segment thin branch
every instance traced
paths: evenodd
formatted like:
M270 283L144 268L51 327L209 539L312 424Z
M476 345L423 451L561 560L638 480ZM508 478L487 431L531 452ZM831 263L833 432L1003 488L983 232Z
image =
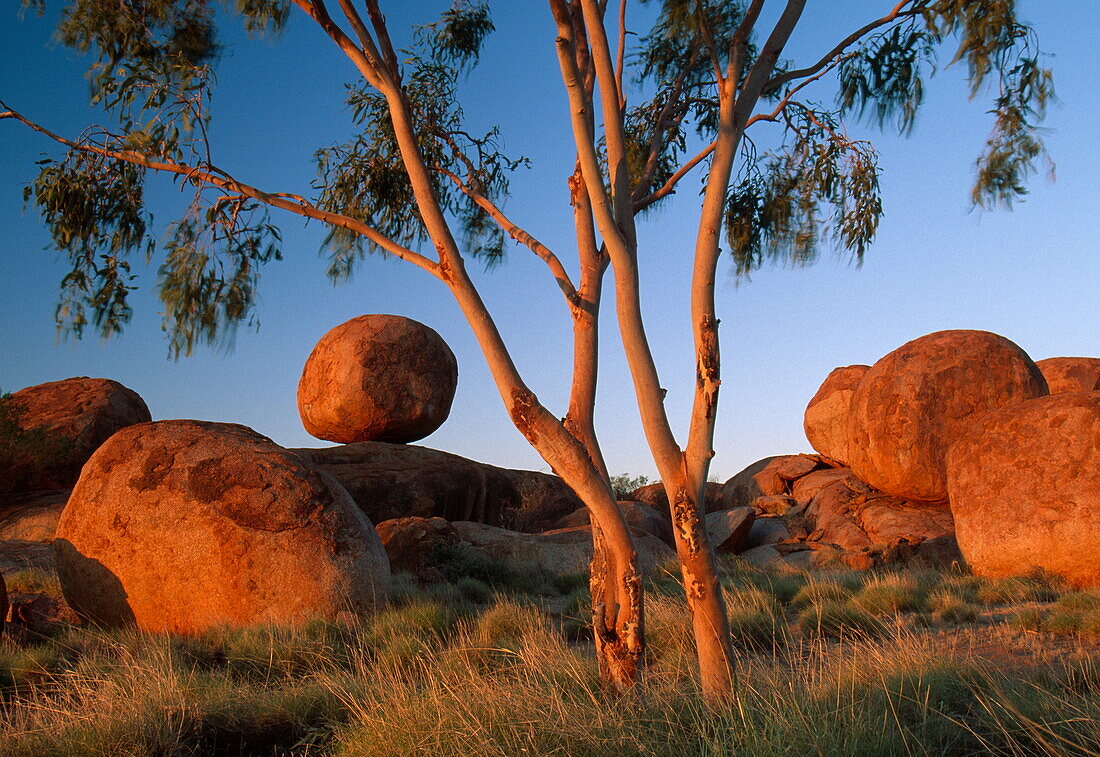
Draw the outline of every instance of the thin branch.
M293 2L311 17L348 57L368 82L376 88L381 88L382 61L372 41L368 38L361 48L334 22L322 0L293 0Z
M451 180L457 188L469 197L492 218L495 223L516 242L527 247L548 266L562 292L570 306L576 306L577 291L568 273L558 257L548 248L531 234L508 218L498 206L452 172L442 167L436 169Z
M707 20L703 13L702 4L697 2L696 5L696 15L700 30L707 48L715 77L716 84L720 89L724 79L714 39L710 32L710 28Z
M769 79L764 86L762 92L766 93L775 89L792 80L815 74L844 52L847 47L875 29L887 24L901 17L917 15L920 11L915 9L904 11L905 7L915 0L902 0L885 16L869 23L851 34L839 43L814 64L805 68L785 72Z
M851 55L839 57L811 78L805 79L786 93L783 98L770 113L760 113L753 116L746 122L745 129L758 121L776 121L780 115L791 102L792 96L802 89L826 75L837 65Z
M674 81L668 98L657 118L651 135L646 162L638 181L632 193L632 199L637 200L648 188L657 165L663 143L663 134L669 119L683 90L684 83L689 72L694 63L699 48L693 43L689 52L688 60ZM680 103L682 107L687 103ZM682 112L679 118L683 118Z
M360 41L361 46L365 49L372 44L372 38L361 17L351 0L338 0L340 6Z
M618 19L618 44L616 58L616 80L620 97L620 108L625 108L625 90L623 81L625 66L625 53L627 29L626 26L626 18L627 0L620 0Z
M415 265L439 278L440 270L437 263L418 253L398 244L363 222L350 217L317 208L297 195L289 193L273 193L264 191L235 179L212 166L201 168L168 160L154 160L134 150L116 150L72 141L25 117L11 108L0 113L0 119L14 119L55 141L72 149L134 164L148 169L179 175L193 183L204 183L226 191L255 199L268 205L358 233L390 254Z
M377 0L366 0L367 11L379 40L384 58L389 65L395 77L398 71L398 60L390 38L384 15L379 8Z
M717 143L712 141L709 145L688 161L669 178L662 187L647 196L636 201L633 205L633 213L637 213L663 198L675 192L676 185L695 167L713 152Z

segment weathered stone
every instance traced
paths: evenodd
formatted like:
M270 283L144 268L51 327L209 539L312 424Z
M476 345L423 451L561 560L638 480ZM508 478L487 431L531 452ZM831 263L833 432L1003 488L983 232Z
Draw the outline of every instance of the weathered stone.
M730 478L722 485L721 496L721 510L727 510L752 505L755 499L764 495L755 481L755 476L779 456L772 456L758 460Z
M837 481L846 481L850 478L855 478L850 468L825 468L823 469L815 470L793 481L790 487L791 497L798 505L807 505L820 490Z
M592 538L590 526L556 530L538 534L529 534L511 531L479 523L467 522L454 522L453 526L463 541L477 549L491 561L511 571L562 574L587 572L592 555ZM676 557L675 551L655 537L640 531L631 531L638 556L639 571L647 575L655 575L659 565Z
M755 566L769 568L779 566L785 567L783 557L772 544L762 544L749 549L741 553L740 557Z
M327 448L290 450L331 474L345 487L362 511L375 523L401 517L441 517L449 521L469 520L526 532L539 532L552 527L557 520L582 507L583 503L560 478L540 472L504 469L471 460L452 454L413 445L366 442Z
M69 490L34 492L18 494L0 494L0 540L52 542L58 521L69 496Z
M458 374L456 359L442 338L431 328L410 319L393 315L363 315L345 322L326 333L314 348L305 364L297 392L299 413L306 430L315 437L341 443L372 441L412 442L431 434L447 419L456 389Z
M19 592L8 595L10 610L7 616L10 623L31 634L38 636L51 633L66 626L79 625L80 619L67 604L56 598L45 594L29 592Z
M1037 361L1036 363L1046 379L1051 394L1056 394L1080 391L1100 391L1100 358L1084 357L1056 357Z
M751 525L745 546L746 549L752 549L759 546L777 543L791 538L791 534L784 520L778 517L756 517Z
M778 457L773 460L753 477L759 489L764 496L789 494L791 490L791 483L797 479L808 474L824 465L821 459L816 455L799 454Z
M629 494L627 499L645 504L652 508L666 519L671 521L671 515L668 498L661 482L657 482L637 488ZM703 507L705 513L715 512L721 509L723 485L715 482L706 482L704 495L705 499Z
M798 506L799 503L792 497L784 495L770 495L756 498L753 502L751 506L754 510L761 514L785 516Z
M989 332L958 330L937 332L909 342L876 362L855 390L850 417L852 435L848 463L857 476L875 488L911 501L935 503L947 501L946 455L951 444L987 411L1047 394L1047 387L1040 371L1023 350L1005 338Z
M705 521L705 526L712 545L717 553L735 554L744 551L747 547L748 539L755 517L755 513L751 507L743 507L732 510L715 512L707 515Z
M670 546L674 546L672 527L668 518L662 516L653 508L640 502L632 501L619 501L619 506L628 526L632 529L643 531L659 539ZM558 520L550 530L556 530L590 525L590 514L587 508L582 508Z
M116 381L103 378L76 377L24 388L12 394L7 403L18 415L18 424L22 429L39 431L48 443L39 454L49 455L49 459L20 459L23 453L7 448L0 449L0 490L5 492L71 488L77 480L82 466L96 449L115 432L130 425L151 421L149 410L140 396Z
M817 452L843 463L848 459L848 446L851 440L848 418L852 399L856 388L871 367L866 365L853 365L834 369L825 380L809 403L804 415L804 430L808 441Z
M950 512L945 507L911 502L879 492L870 490L853 477L832 483L819 491L812 499L805 513L816 531L820 531L819 541L836 545L845 551L891 544L903 539L915 544L953 533L953 524Z
M392 572L408 572L425 581L437 581L447 578L438 570L438 563L444 552L462 541L451 524L442 518L406 517L379 522L375 527L387 554Z
M1079 392L1054 395L1003 408L981 418L952 447L948 462L950 500L959 548L971 570L980 575L994 577L1023 574L1037 567L1079 586L1100 586L1100 392Z
M62 515L54 544L59 578L67 601L81 615L102 625L134 624L145 630L189 633L220 625L241 626L262 623L297 625L316 618L337 618L345 612L365 612L384 602L389 590L389 562L372 526L337 481L245 426L180 420L131 426L117 433L89 459Z

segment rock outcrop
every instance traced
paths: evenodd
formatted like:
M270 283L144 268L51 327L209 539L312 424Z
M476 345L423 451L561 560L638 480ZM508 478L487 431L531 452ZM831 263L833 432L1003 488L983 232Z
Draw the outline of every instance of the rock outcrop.
M449 521L474 521L525 532L537 532L549 529L561 518L582 507L583 503L560 478L539 472L504 469L470 460L456 455L413 445L364 442L329 448L290 450L334 476L347 490L360 508L373 523L410 516L429 518L440 517Z
M772 456L758 460L730 478L722 485L720 510L751 505L756 498L764 495L754 477L778 457Z
M479 523L467 522L456 522L452 524L462 541L476 549L490 561L510 571L555 574L580 573L587 572L592 555L591 526L554 530L539 534L528 534L511 531ZM633 539L638 555L638 568L644 575L656 575L659 564L676 558L675 551L655 537L640 531L632 531Z
M96 449L114 433L125 427L152 420L148 408L138 394L114 380L102 378L75 377L24 388L12 394L5 402L5 410L15 416L13 420L25 434L18 440L13 433L0 443L0 491L25 491L70 488L75 484L82 466Z
M1055 357L1037 361L1036 363L1046 379L1051 394L1056 394L1081 391L1100 391L1100 358L1084 357Z
M56 491L34 492L18 494L0 494L0 540L12 540L32 542L52 542L55 535L57 525L70 493L67 489Z
M933 503L947 501L946 455L952 443L986 412L1048 394L1046 382L1038 368L1022 349L1003 337L984 331L955 330L939 332L915 339L877 361L855 389L849 419L852 437L848 447L849 465L861 480L884 492L912 501Z
M852 365L834 369L825 380L807 406L804 416L804 430L807 439L815 451L841 463L847 464L849 455L848 446L852 440L848 420L852 399L856 388L870 369L868 365Z
M656 482L637 488L628 495L626 499L646 504L667 519L671 520L668 497L661 482ZM723 485L715 482L707 482L705 488L704 512L713 512L723 509L722 497Z
M708 536L716 552L720 554L736 554L743 551L747 548L748 540L755 518L755 513L751 507L743 507L730 510L711 513L705 516L705 525Z
M650 506L636 501L619 501L619 506L628 526L632 529L642 531L656 537L670 546L674 546L672 527L667 513L663 516ZM590 514L587 508L582 508L558 520L550 530L555 530L590 525Z
M218 625L241 626L262 623L297 625L312 620L368 611L387 600L390 568L380 540L369 522L336 480L245 426L182 420L135 425L116 433L88 461L61 517L54 544L59 578L67 601L80 615L107 627L133 623L144 630L194 633Z
M1079 586L1100 586L1100 392L1081 392L1052 395L1007 407L984 416L952 446L948 462L949 490L959 546L970 568L979 575L992 576L1021 575L1037 567Z
M456 359L444 340L431 328L410 319L393 315L362 315L335 327L321 338L306 361L298 387L297 398L300 416L307 431L317 438L342 443L371 441L412 442L427 436L438 428L448 417L457 385L458 372Z

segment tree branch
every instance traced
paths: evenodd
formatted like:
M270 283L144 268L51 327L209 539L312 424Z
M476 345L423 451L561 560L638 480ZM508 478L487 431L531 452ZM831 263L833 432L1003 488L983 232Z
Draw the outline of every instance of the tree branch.
M497 225L515 241L527 247L549 267L564 296L572 308L576 306L577 291L568 273L558 257L548 248L524 229L513 222L502 212L498 206L452 172L444 168L437 168L438 171L449 178L455 185L489 215Z
M308 14L336 44L352 62L367 81L376 88L381 88L382 61L369 35L360 49L333 20L322 0L292 0L295 4Z
M382 249L398 258L414 264L440 279L440 271L437 263L416 252L398 244L366 224L354 218L319 209L295 194L267 192L235 179L213 166L201 168L168 160L156 160L134 150L116 150L77 142L65 138L11 109L0 112L0 119L15 119L35 131L72 149L130 163L152 170L179 175L193 183L202 183L257 200L271 206L359 233Z
M760 113L749 118L745 125L746 128L759 121L775 121L791 102L792 96L802 89L826 75L838 64L850 56L840 56L814 76L805 79L787 92L783 98L770 113Z
M633 212L637 213L670 194L674 193L676 185L695 167L713 152L717 143L712 141L710 144L682 166L657 190L645 197L634 202Z
M815 74L844 52L846 48L870 32L901 17L917 15L920 11L916 10L903 11L905 7L915 0L902 0L885 16L869 23L851 34L839 43L814 64L807 67L786 72L773 77L767 81L762 89L762 93L769 92L792 80Z

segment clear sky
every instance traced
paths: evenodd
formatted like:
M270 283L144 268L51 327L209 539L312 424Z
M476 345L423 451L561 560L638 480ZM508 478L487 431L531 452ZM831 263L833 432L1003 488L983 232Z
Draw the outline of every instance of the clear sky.
M712 472L722 480L764 455L810 450L800 426L805 405L833 366L870 362L918 335L949 328L986 329L1008 336L1036 359L1060 355L1100 355L1100 273L1096 225L1100 159L1095 72L1100 69L1100 2L1022 0L1021 16L1036 27L1060 96L1046 120L1048 148L1057 166L1055 182L1037 176L1030 196L1011 211L977 212L969 207L974 161L989 129L988 100L967 101L962 71L943 69L932 81L913 136L874 136L881 155L885 219L861 269L829 254L809 269L766 269L739 285L726 264L719 289L724 379ZM500 466L546 468L510 423L467 326L443 285L398 260L368 259L348 285L331 286L318 251L323 229L290 215L273 216L283 229L285 261L269 265L260 287L259 331L241 329L232 352L201 349L192 357L170 362L154 292L156 264L139 267L134 320L120 338L59 341L53 319L59 281L65 272L34 209L23 212L21 193L42 153L59 154L49 141L8 120L0 125L0 388L6 391L75 375L113 377L142 394L156 419L191 418L243 423L287 446L321 446L301 428L294 397L301 368L314 343L328 329L361 313L397 313L428 323L444 337L459 358L460 384L449 421L421 443ZM227 25L214 105L214 162L264 189L309 194L313 151L351 134L342 87L355 73L309 20L295 16L282 39L255 42ZM573 161L548 7L540 0L494 2L497 31L488 41L480 66L464 84L465 110L473 127L501 124L508 152L529 156L533 166L514 177L508 214L568 258L571 222L564 183ZM644 304L673 422L682 443L691 401L693 362L687 312L690 259L697 214L696 179L691 177L671 206L645 220L640 230ZM569 380L570 329L560 295L540 262L524 249L511 248L506 265L475 277L528 383L552 411L563 415ZM71 137L99 118L88 106L83 60L51 42L56 1L47 16L18 19L13 1L0 12L0 100ZM606 307L597 421L611 472L655 473L641 431L610 308ZM790 50L795 61L813 60L841 36L892 6L893 0L812 0ZM383 2L395 30L432 19L445 2ZM150 205L159 222L172 220L185 198L167 180L150 176ZM820 100L833 97L824 81Z

